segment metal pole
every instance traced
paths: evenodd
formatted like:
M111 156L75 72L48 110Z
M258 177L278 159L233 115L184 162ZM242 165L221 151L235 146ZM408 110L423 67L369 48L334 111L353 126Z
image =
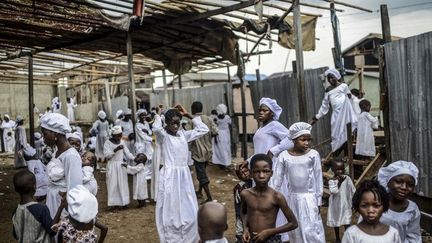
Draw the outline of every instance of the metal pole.
M134 80L133 59L133 54L132 39L131 32L127 32L127 52L128 68L129 88L129 101L130 109L132 109L132 117L133 127L135 130L135 126L136 118L135 116L136 112L136 103L135 84Z
M34 92L33 83L33 56L30 54L28 57L28 92L29 96L28 100L29 104L29 125L30 135L29 133L30 139L30 143L33 148L35 144L34 135L34 97L33 90Z
M261 81L260 76L260 70L258 69L256 69L256 81Z
M300 9L299 0L294 0L293 3L294 25L296 40L295 44L296 52L296 67L297 71L296 74L298 85L298 98L300 118L303 121L307 121L306 104L305 88L304 79L304 71L303 54L302 31L301 22Z

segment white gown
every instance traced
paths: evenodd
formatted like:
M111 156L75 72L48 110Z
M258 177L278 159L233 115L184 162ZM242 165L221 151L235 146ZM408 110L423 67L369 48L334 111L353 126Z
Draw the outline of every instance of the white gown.
M10 120L7 122L3 120L1 124L0 128L3 129L3 140L5 151L6 152L14 152L15 144L15 136L13 128L17 125L16 124L14 121ZM7 134L10 133L10 136Z
M36 181L36 191L34 195L36 197L44 196L47 195L48 187L48 176L46 170L46 166L39 160L30 160L28 161L27 162L28 170L35 175Z
M164 165L160 172L159 184L157 193L156 210L156 223L160 241L164 243L196 243L199 239L197 224L197 216L198 206L191 174L188 165L188 143L204 135L209 132L209 128L202 122L199 116L192 119L194 126L194 130L179 130L176 136L169 135L163 128L160 117L156 114L153 129L162 147L162 156L164 161Z
M319 119L329 112L330 105L332 109L331 124L331 144L333 152L340 148L347 140L347 135L346 124L351 123L353 131L357 125L357 116L354 111L352 107L351 102L347 95L351 93L348 87L345 83L341 83L340 85L333 89L325 93L321 106L318 112L315 116L318 120Z
M355 154L359 155L368 156L374 157L376 155L375 146L375 141L374 137L373 130L378 128L378 119L367 112L362 112L358 117L357 140L356 145Z
M133 199L136 200L144 200L148 198L147 179L146 179L148 171L144 164L141 163L135 166L127 166L127 173L133 175Z
M76 106L72 100L70 103L67 103L67 116L70 121L75 121L75 117L74 110L77 106L77 104Z
M71 147L56 158L52 158L52 160L48 163L47 168L48 178L49 176L48 190L46 204L50 212L51 217L54 218L60 204L61 198L58 192L66 192L77 185L82 185L82 162L81 158L79 154L75 148ZM50 167L55 164L56 170L50 170ZM55 173L60 172L57 174Z
M342 243L401 243L401 240L398 233L396 229L390 226L389 230L386 234L377 236L368 234L362 231L357 225L353 225L346 230L342 239Z
M105 142L104 149L104 155L106 159L108 159L106 170L106 178L108 198L108 206L124 206L130 203L128 182L128 178L126 168L121 165L125 159L133 160L134 156L130 152L129 150L122 140L119 144L113 144L109 139ZM114 150L118 145L123 145L123 149L114 152Z
M230 133L229 126L231 123L231 118L227 115L222 119L217 119L216 123L219 131L217 136L213 139L217 139L217 143L213 142L213 148L212 163L217 164L225 166L229 166L231 163L231 137Z
M253 135L254 154L262 153L265 154L270 150L274 156L272 160L273 164L272 168L275 175L278 162L278 155L283 151L293 147L293 143L288 136L288 129L278 121L271 121L266 125L261 127L256 131L254 137ZM287 223L287 221L281 210L279 210L276 223L276 228ZM284 180L284 184L279 191L287 198L288 192L286 184L286 180ZM282 241L288 241L288 234L283 232L282 237ZM269 185L274 188L274 176L269 180Z
M134 132L132 120L125 121L121 120L120 123L121 128L122 126L123 131L122 133L123 137L122 139L124 143L132 154L135 154L135 150L133 141L129 140L129 135ZM129 161L129 164L133 164L133 161Z
M146 122L145 124L138 122L135 127L135 132L136 136L135 139L136 139L135 143L135 147L136 149L139 143L144 149L144 151L142 151L146 156L148 160L152 160L153 154L153 145L152 147L153 138L151 137L152 133L148 124ZM149 133L147 133L143 131L144 129L148 132Z
M96 141L95 150L95 154L97 158L97 159L101 159L104 160L104 145L108 137L109 124L106 120L103 122L99 119L94 122L92 128L90 129L97 131Z
M87 188L91 194L92 193L95 197L97 195L98 187L98 185L93 173L94 173L94 168L90 166L84 166L82 167L83 175L83 186Z
M289 155L288 151L283 151L279 156L279 161L274 178L276 190L280 190L285 178L287 179L288 189L288 204L296 217L298 222L298 228L292 231L288 232L290 242L301 243L325 243L325 234L318 206L320 206L323 192L323 181L320 154L315 150L312 149L304 155L298 156Z
M396 212L390 209L382 215L379 222L389 225L393 227L398 231L401 238L401 243L421 243L422 239L420 231L420 220L421 216L420 211L417 205L413 202L409 200L409 204L407 208L404 212Z
M333 179L329 180L329 189L331 194L329 200L329 204L327 216L327 226L332 227L339 227L343 225L350 225L352 216L352 198L355 191L355 187L350 177L346 175L344 180L338 189L338 179Z

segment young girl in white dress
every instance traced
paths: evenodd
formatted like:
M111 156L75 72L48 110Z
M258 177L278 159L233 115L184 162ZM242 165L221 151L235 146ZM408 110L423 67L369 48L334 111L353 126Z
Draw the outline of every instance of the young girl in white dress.
M200 137L209 132L209 128L202 122L200 116L193 118L182 106L178 105L175 109L166 110L165 117L166 127L163 129L161 119L159 115L155 115L155 121L153 125L153 131L156 135L161 147L164 164L160 171L156 205L156 224L160 242L171 243L188 243L197 242L199 239L197 227L197 218L198 204L190 171L188 165L188 158L189 154L188 143ZM194 126L193 130L179 130L182 116L192 119Z
M355 191L355 187L350 177L345 175L344 174L344 161L337 159L333 159L331 162L332 167L331 167L334 177L328 181L329 188L330 192L329 205L327 215L327 226L334 228L336 238L336 242L340 242L339 227L343 225L346 230L351 223L352 213L352 197Z
M275 186L276 190L280 190L283 185L283 180L286 179L288 187L288 204L298 220L298 228L292 231L288 232L290 242L303 243L307 243L311 242L318 243L320 242L325 243L325 234L319 210L320 205L323 192L323 181L320 154L315 150L310 148L311 140L311 125L304 122L296 122L289 129L289 135L294 143L294 147L286 151L283 151L279 156L279 162L276 169L275 182Z
M359 104L361 109L361 113L358 118L357 139L356 145L355 154L363 156L371 157L375 157L376 152L375 149L375 141L374 137L373 130L378 128L378 119L372 116L369 112L371 108L371 103L367 100L362 100Z
M96 137L95 150L95 154L97 158L97 163L99 163L105 160L104 155L104 145L107 139L108 139L109 129L109 123L106 119L106 113L102 110L98 112L98 117L99 119L94 122L91 129L92 133L97 134Z
M221 166L226 167L231 164L231 135L230 131L231 119L229 115L227 115L227 108L224 104L220 104L216 107L217 115L214 119L219 131L217 136L213 140L213 149L212 162Z
M81 156L82 160L83 181L83 186L85 187L95 196L97 195L98 187L97 181L96 180L94 176L94 170L96 166L97 160L95 154L89 151L85 151Z
M359 213L362 217L361 221L356 225L351 226L346 230L342 239L342 243L402 243L401 239L397 230L391 226L385 224L380 221L381 215L389 209L389 198L385 188L376 181L368 180L364 180L359 187L352 198L353 209Z
M126 163L122 164L127 168L127 173L133 175L133 199L138 201L138 208L147 206L145 200L148 199L147 176L150 170L146 166L147 158L145 153L137 153L135 161L136 165L132 166Z
M412 201L408 199L413 192L417 183L418 174L419 172L417 168L412 162L402 161L397 161L390 164L389 166L381 168L378 173L378 180L382 186L386 187L388 192L389 192L390 202L389 210L382 215L380 222L390 225L397 229L403 243L421 243L422 241L420 230L420 219L421 215L418 206Z

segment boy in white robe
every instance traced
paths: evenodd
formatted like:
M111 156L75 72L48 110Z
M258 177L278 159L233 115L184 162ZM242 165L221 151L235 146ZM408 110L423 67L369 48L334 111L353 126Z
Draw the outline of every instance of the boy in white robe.
M372 116L369 112L371 108L371 103L367 100L362 100L359 104L362 111L358 118L357 139L356 145L355 154L363 156L371 157L375 157L376 152L375 147L375 141L373 131L373 129L378 129L378 119Z
M141 153L138 153L135 160L136 165L134 166L128 165L125 163L122 165L125 166L127 170L127 173L133 175L133 199L138 201L138 206L139 208L147 206L145 200L148 199L147 176L147 175L149 171L145 164L147 162L147 158L145 154Z

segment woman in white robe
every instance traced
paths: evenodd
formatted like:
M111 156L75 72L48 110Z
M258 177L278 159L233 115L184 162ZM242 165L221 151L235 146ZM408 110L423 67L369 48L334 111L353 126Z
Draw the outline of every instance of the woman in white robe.
M230 116L226 114L227 112L227 108L224 104L220 104L215 108L218 114L216 118L215 117L216 122L215 122L219 130L218 134L214 139L213 145L213 149L212 162L215 164L221 165L226 167L231 164L231 137L230 130L231 120Z
M61 113L61 103L58 97L54 97L52 100L51 109L53 113Z
M134 160L135 158L121 139L122 135L122 128L119 126L114 126L112 132L111 138L106 141L104 147L104 155L106 159L108 159L106 170L106 178L108 199L107 202L109 207L114 206L127 206L130 202L129 193L128 178L126 168L123 167L122 164L125 160Z
M352 107L350 99L351 97L351 93L347 84L337 81L342 77L336 69L328 69L325 73L329 82L332 85L327 88L320 108L317 114L312 119L311 124L313 125L315 122L328 113L330 107L332 108L331 125L331 142L332 152L335 152L342 147L347 140L347 129L346 125L351 122L353 130L357 127L357 116Z
M3 131L3 142L5 150L5 152L9 152L10 153L14 152L15 142L15 138L14 129L16 125L15 121L11 120L10 119L9 115L5 114L4 116L4 120L2 122L0 127Z
M160 242L169 243L196 243L199 239L197 224L197 218L198 204L190 171L188 165L188 158L189 154L188 143L206 134L209 130L207 126L202 122L199 116L193 118L182 106L176 106L179 108L169 110L165 113L166 129L163 128L160 116L156 115L153 127L153 131L156 135L162 148L162 156L164 161L164 165L160 171L159 185L158 186L156 206L156 223ZM194 126L193 130L179 130L182 115L192 119Z
M67 99L67 116L70 121L75 121L75 117L74 110L77 106L74 102L74 99L69 97Z
M63 172L59 176L55 183L49 179L46 203L51 215L53 219L59 207L61 200L60 192L66 192L77 185L82 185L82 163L81 158L76 149L69 144L66 138L66 133L70 133L72 130L69 124L69 120L63 115L56 113L48 113L41 117L41 126L45 144L51 147L56 146L56 151L51 162L48 163L47 168L48 176L50 176L49 167L50 163L55 163Z
M107 120L106 119L106 113L102 110L98 112L98 117L99 119L94 122L92 127L91 130L92 132L97 133L96 137L95 154L97 158L98 162L104 161L105 160L104 153L104 145L108 138L109 128L109 124Z
M27 144L26 132L24 126L23 127L24 122L24 118L22 116L18 116L16 120L16 124L17 126L15 130L15 143L16 141L15 148L15 153L14 160L15 168L18 168L25 167L27 164L24 158L24 154L23 150L24 148Z

